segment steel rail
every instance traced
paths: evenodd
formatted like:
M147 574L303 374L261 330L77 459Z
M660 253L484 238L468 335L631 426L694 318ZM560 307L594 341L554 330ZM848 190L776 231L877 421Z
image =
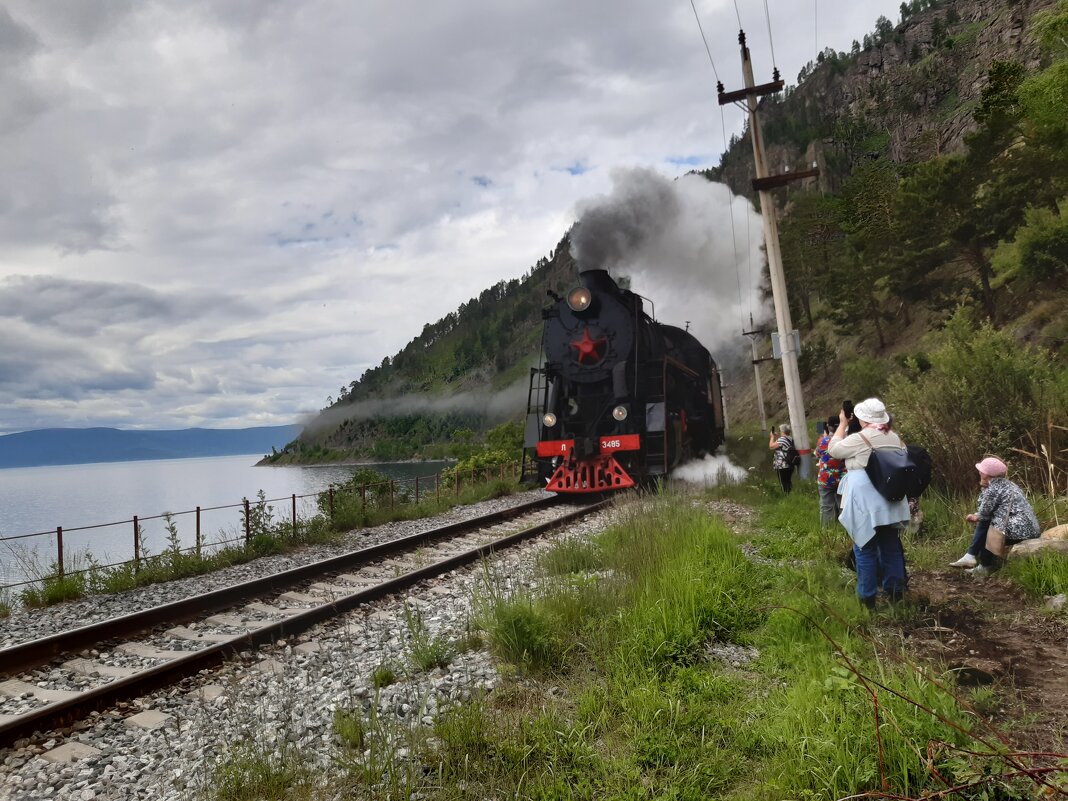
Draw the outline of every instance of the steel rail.
M9 676L47 663L58 656L111 639L127 636L166 623L181 623L205 613L227 608L241 601L331 572L362 564L406 550L419 544L455 535L459 532L510 519L527 512L558 503L558 498L545 498L469 520L462 521L340 555L191 597L0 649L0 674Z
M227 657L247 648L271 643L278 639L302 632L319 623L375 600L478 560L490 554L579 519L603 508L611 502L606 500L587 506L488 543L331 601L215 644L81 693L73 698L50 703L0 724L0 747L10 747L20 738L69 726L93 712L171 685L184 678L222 663ZM356 552L362 554L373 551L378 556L405 550L399 543L409 546L421 541L443 537L445 532L470 527L474 521L466 521ZM533 508L555 505L554 497L515 508L506 512L529 511ZM499 521L502 512L476 519L482 523ZM336 562L337 558L314 564ZM390 551L383 546L395 546Z

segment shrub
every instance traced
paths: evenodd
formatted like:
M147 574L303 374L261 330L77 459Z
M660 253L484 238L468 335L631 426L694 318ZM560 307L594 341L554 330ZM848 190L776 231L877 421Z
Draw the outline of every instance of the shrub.
M949 321L941 336L941 345L930 354L931 368L923 373L908 372L891 378L886 401L896 417L896 427L907 441L924 445L932 454L937 482L960 491L974 491L976 484L974 463L988 453L1023 464L1014 448L1033 449L1036 442L1046 445L1052 460L1051 469L1060 475L1065 468L1065 431L1048 424L1063 421L1068 411L1068 379L1045 352L1015 342L1007 332L997 330L987 323L976 326L969 311L962 307Z
M24 606L31 608L50 606L70 600L74 600L84 597L86 593L86 582L84 573L67 573L63 575L58 575L58 566L53 565L53 571L50 575L43 577L38 585L32 585L23 590L21 594L21 600Z
M881 395L886 386L888 377L886 362L869 356L861 356L846 362L843 366L843 376L847 393L851 394L857 401L866 398Z

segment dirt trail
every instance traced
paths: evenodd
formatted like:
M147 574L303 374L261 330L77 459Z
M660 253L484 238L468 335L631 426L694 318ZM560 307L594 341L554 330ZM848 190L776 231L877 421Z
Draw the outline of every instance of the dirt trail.
M909 652L926 659L940 660L958 674L958 683L965 687L991 684L1010 698L995 717L995 723L1017 722L1007 734L1017 747L1026 750L1064 752L1068 749L1068 629L1062 616L1053 616L1044 610L1041 600L1029 595L1012 582L996 575L985 579L975 579L961 570L949 569L913 572L909 591L922 613L904 625L888 621L883 625L900 633Z

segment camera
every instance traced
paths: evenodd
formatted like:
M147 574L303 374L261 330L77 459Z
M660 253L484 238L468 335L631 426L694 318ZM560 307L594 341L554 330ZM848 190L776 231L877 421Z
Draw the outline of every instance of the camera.
M848 421L848 433L850 434L855 433L861 430L862 426L860 422L854 415L854 405L852 401L847 399L842 402L842 410L846 414Z

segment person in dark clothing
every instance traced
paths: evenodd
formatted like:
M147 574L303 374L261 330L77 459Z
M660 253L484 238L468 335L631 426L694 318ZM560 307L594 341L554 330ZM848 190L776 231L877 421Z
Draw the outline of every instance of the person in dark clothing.
M796 452L791 435L792 431L791 426L787 424L782 424L779 429L780 433L777 437L775 427L770 428L769 449L773 451L773 459L772 466L779 478L784 493L790 493L792 489L792 477L795 466L791 461L790 454Z

